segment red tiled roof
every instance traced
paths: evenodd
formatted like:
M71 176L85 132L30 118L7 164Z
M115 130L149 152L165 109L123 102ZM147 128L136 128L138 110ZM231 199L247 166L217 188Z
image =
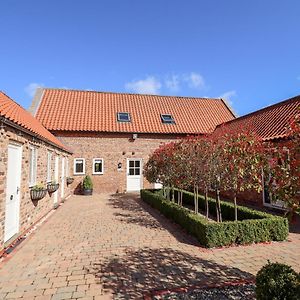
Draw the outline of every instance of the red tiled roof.
M4 93L0 91L0 116L20 126L36 135L42 139L47 141L53 144L59 148L68 151L62 143L46 129L43 126L43 125L28 112Z
M287 136L287 128L291 119L300 113L300 95L292 98L264 108L262 109L235 119L224 124L221 126L229 127L229 129L238 130L245 128L249 130L252 130L265 140L277 139L278 138L283 138ZM215 130L217 131L220 126Z
M235 117L223 100L219 99L196 98L182 97L130 94L103 92L54 89L44 89L35 117L49 130L58 131L84 131L117 132L156 133L176 134L185 133L205 133L213 131L218 124L234 119ZM128 112L131 116L131 122L127 123L118 122L116 116L118 112ZM176 124L162 124L160 114L172 114Z

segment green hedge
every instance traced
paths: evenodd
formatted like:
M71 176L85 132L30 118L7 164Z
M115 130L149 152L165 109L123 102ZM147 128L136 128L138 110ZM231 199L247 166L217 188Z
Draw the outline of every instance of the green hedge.
M207 221L204 216L195 213L188 209L180 206L164 198L161 194L154 190L141 190L141 198L151 206L157 209L168 218L179 224L189 233L197 238L201 245L209 248L213 247L217 247L235 244L246 244L270 241L281 241L286 239L288 234L288 219L257 211L244 207L239 206L239 214L245 218L244 220L234 221L227 221L220 223ZM234 208L231 203L221 202L223 218L225 219L229 216L234 215ZM193 198L193 194L188 192L184 192L184 200ZM214 200L209 199L212 213L215 206ZM199 198L199 209L203 203Z

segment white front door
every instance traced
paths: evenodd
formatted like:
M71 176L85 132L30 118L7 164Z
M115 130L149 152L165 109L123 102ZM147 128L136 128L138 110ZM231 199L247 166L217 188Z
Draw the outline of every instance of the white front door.
M64 191L65 175L65 157L62 157L61 170L61 198L65 197L64 196Z
M140 190L142 187L142 159L127 159L127 191L140 191Z
M57 155L55 158L54 176L54 180L55 178L56 183L59 183L58 178L59 168L58 170L59 166L59 158ZM54 192L54 203L55 205L58 201L58 190Z
M7 172L6 195L5 221L4 243L12 237L19 232L19 221L20 199L21 171L22 165L22 147L11 143L8 147L8 155Z

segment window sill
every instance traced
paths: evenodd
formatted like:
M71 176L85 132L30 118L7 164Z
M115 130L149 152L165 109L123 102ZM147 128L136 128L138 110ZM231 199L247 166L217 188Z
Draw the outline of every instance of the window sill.
M92 175L103 175L105 173L103 172L101 173L92 173Z

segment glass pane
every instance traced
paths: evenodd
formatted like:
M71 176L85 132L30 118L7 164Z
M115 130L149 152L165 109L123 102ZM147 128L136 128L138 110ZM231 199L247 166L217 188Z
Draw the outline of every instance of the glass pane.
M171 115L163 115L164 120L169 121L167 120L172 120L172 119Z
M134 170L135 169L131 168L129 170L129 175L134 175Z
M135 167L139 168L140 166L140 162L141 161L137 160L135 162Z
M94 173L101 173L102 171L102 162L100 161L95 161L94 166Z
M134 167L134 161L130 160L129 163L129 167Z
M76 162L76 168L75 169L76 173L83 173L83 163L81 162Z
M129 113L118 113L118 121L129 122L130 120Z
M135 175L140 175L140 170L141 169L137 168L135 170Z

